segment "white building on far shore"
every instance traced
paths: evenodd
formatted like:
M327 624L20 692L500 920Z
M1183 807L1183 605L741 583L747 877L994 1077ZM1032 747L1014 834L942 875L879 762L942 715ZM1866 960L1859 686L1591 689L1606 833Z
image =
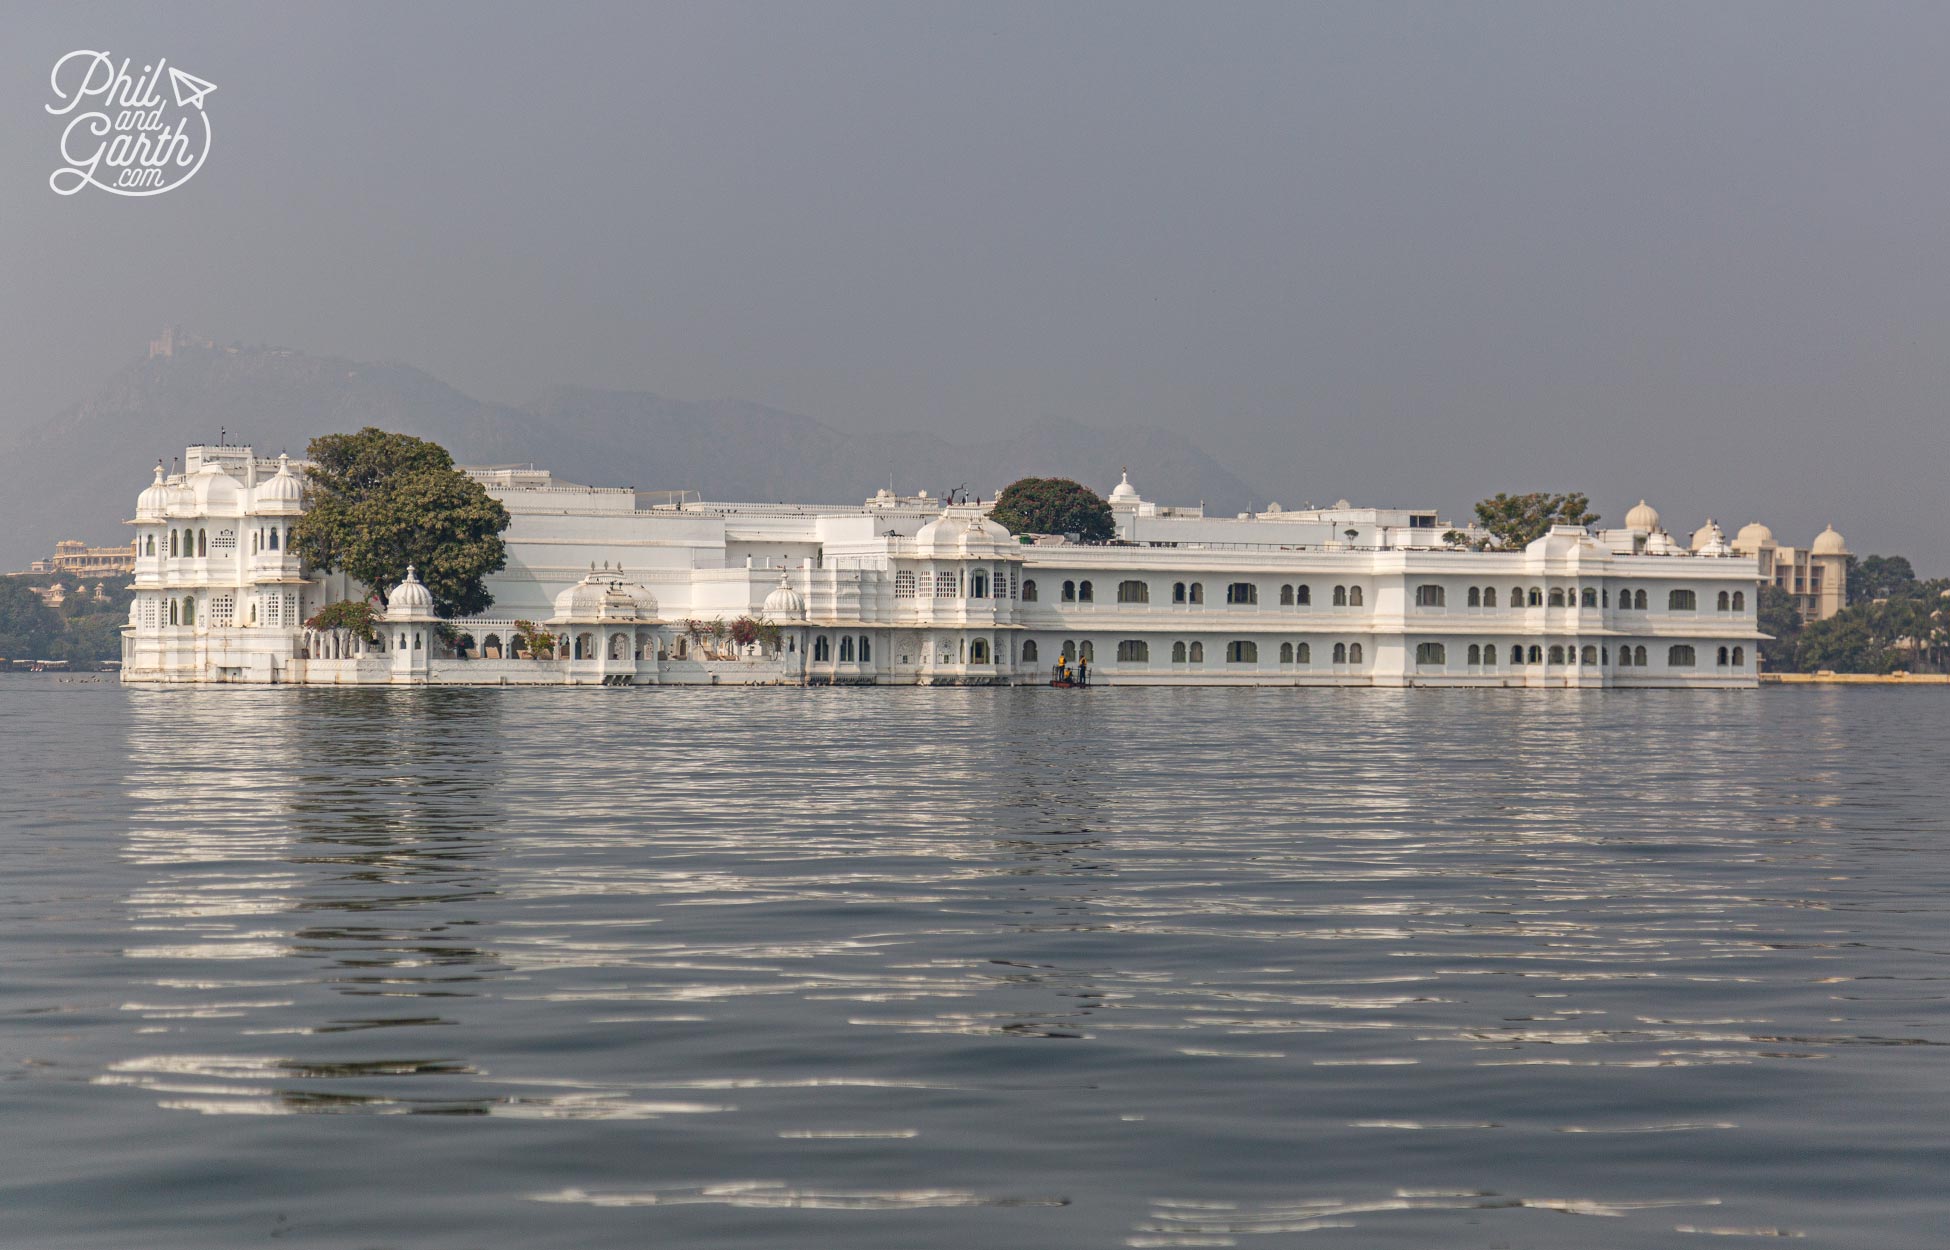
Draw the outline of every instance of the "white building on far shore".
M1650 506L1635 507L1621 530L1559 527L1521 551L1454 549L1435 510L1328 507L1216 517L1145 501L1127 479L1110 496L1118 537L1108 544L1016 540L976 505L882 492L859 506L666 502L625 489L570 485L536 469L468 469L510 512L507 567L488 581L496 602L481 616L443 624L415 578L392 589L376 642L306 627L324 605L363 593L340 575L318 575L290 553L290 526L303 511L302 464L226 446L188 448L183 474L158 472L137 500L135 597L124 643L123 681L348 684L1044 684L1060 656L1088 663L1093 685L1743 687L1756 685L1755 559L1718 543L1692 550L1668 536ZM525 659L516 635L548 637L553 656Z

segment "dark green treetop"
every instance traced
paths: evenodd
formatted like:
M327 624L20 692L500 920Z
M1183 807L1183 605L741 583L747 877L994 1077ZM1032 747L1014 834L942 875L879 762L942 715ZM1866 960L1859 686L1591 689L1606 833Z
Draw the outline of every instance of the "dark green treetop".
M477 614L493 603L484 579L506 565L506 550L500 535L510 522L508 511L477 482L455 468L451 456L436 443L368 427L353 434L331 434L312 440L307 452L314 466L307 472L306 511L293 529L292 548L316 569L344 571L382 599L413 565L442 616Z
M1110 507L1106 501L1088 488L1070 479L1026 477L1011 484L997 497L990 516L1013 534L1033 533L1048 534L1074 533L1087 540L1104 541L1114 536L1115 530Z

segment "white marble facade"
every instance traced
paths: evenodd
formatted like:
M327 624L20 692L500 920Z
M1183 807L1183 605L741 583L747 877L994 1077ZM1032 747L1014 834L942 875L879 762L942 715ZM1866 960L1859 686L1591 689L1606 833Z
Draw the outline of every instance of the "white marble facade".
M158 473L138 499L136 596L124 638L124 681L350 684L1042 684L1061 655L1088 661L1093 685L1747 687L1757 684L1756 559L1715 543L1694 550L1670 538L1649 506L1633 509L1623 529L1559 528L1521 551L1454 550L1435 511L1332 506L1215 517L1145 501L1127 479L1111 496L1117 542L1016 541L977 504L889 493L853 506L663 502L627 489L575 486L533 469L469 469L511 512L507 568L489 580L495 603L485 615L449 623L462 645L446 644L424 587L411 577L393 590L376 643L304 625L326 604L361 593L341 576L312 573L289 553L289 527L302 511L302 465L229 446L188 448L183 474ZM517 653L517 621L555 642L549 658ZM760 637L735 640L712 626L744 618L764 625Z

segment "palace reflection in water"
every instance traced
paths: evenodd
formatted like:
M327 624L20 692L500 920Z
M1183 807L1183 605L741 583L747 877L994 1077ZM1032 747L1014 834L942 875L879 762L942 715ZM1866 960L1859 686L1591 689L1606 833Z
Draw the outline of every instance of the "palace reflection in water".
M1681 1231L1798 1234L1829 1244L1901 1244L1935 1143L1897 1128L1942 1103L1938 1044L1949 1039L1931 944L1943 877L1941 792L1914 718L1946 715L1911 691L1768 691L1749 695L1225 690L416 690L15 688L9 809L31 814L0 852L11 984L0 987L13 1123L41 1147L0 1194L34 1239L209 1246L278 1235L293 1244L756 1245L1246 1244L1339 1225L1382 1247L1533 1237L1544 1214L1586 1216L1568 1236L1585 1246L1640 1246ZM1847 1169L1847 1197L1795 1182Z

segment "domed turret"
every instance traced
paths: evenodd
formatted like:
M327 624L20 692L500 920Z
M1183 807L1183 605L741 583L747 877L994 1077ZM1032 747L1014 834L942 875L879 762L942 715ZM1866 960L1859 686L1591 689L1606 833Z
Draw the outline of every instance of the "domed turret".
M303 495L302 481L290 471L288 454L281 453L279 457L279 467L276 474L258 485L255 494L258 511L272 513L295 512L301 510Z
M1733 549L1744 554L1755 554L1763 548L1776 546L1774 535L1766 525L1756 522L1751 522L1740 529L1732 541Z
M1728 555L1729 548L1724 530L1710 517L1706 524L1693 534L1690 545L1691 549L1698 554L1712 556Z
M649 622L656 620L657 602L645 587L624 580L621 568L597 570L593 568L585 578L556 596L550 624L589 623L606 621L623 622Z
M405 578L388 593L385 617L388 621L433 619L435 615L433 598L429 590L417 577L414 566L409 565Z
M1013 541L1007 529L992 519L978 506L956 505L950 507L938 518L921 527L915 538L916 546L924 551L964 553L970 550L1008 544Z
M159 460L155 467L153 484L142 491L137 498L136 519L159 519L164 516L171 498L171 491L165 484L163 465Z
M1830 524L1814 541L1810 549L1811 554L1820 556L1833 555L1847 555L1848 553L1843 536Z
M763 604L762 612L766 619L781 623L802 620L806 610L804 600L789 584L787 576L782 573L778 586L769 593Z
M1629 510L1624 521L1627 529L1650 533L1659 530L1661 515L1642 498L1638 505Z
M1122 473L1122 479L1119 485L1112 489L1108 500L1114 505L1121 503L1137 503L1140 497L1135 487L1129 481L1127 470Z

